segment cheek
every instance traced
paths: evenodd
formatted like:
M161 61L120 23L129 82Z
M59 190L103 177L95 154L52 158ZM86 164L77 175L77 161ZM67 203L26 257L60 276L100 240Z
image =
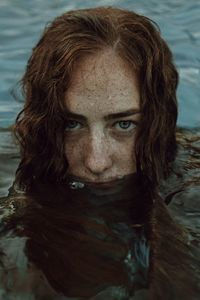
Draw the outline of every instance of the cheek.
M126 141L125 143L120 145L120 147L118 147L118 157L120 157L120 159L123 163L127 163L131 162L135 159L134 142L133 140L129 140L131 141Z
M136 171L136 166L135 149L135 145L134 141L127 141L127 143L122 146L124 147L121 147L120 152L118 155L118 162L116 163L117 167L122 174L126 174L133 173Z
M114 164L118 166L124 167L125 166L126 168L135 161L134 147L135 141L134 142L134 137L129 138L121 137L122 138L110 139L108 146L107 151L103 152L106 154L104 155L109 155L112 159Z
M71 166L75 165L75 164L80 162L81 158L81 150L79 149L82 149L81 145L77 141L75 142L65 142L65 156L68 162L69 166Z

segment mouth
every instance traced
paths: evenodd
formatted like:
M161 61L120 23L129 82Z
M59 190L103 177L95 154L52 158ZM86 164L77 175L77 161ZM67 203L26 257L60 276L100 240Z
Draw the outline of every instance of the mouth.
M132 187L132 176L136 173L130 173L130 174L118 176L109 180L99 181L94 181L83 178L70 174L68 179L70 184L70 188L75 189L77 189L88 188L91 192L101 196L106 195L110 195L115 194L120 192L124 189L130 186Z
M117 183L121 181L125 176L120 176L113 178L109 179L111 180L99 181L93 181L83 178L72 175L71 176L73 179L74 180L81 182L93 187L102 188L108 188L113 186Z

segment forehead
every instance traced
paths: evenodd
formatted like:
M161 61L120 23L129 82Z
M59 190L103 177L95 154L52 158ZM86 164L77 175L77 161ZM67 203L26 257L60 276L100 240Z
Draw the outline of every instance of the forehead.
M132 108L139 109L139 95L137 79L135 72L118 56L112 51L107 51L84 58L77 66L72 76L72 82L66 94L65 102L68 110L80 113L88 113L88 110L93 112L93 114L102 113L111 113L116 110L126 110Z

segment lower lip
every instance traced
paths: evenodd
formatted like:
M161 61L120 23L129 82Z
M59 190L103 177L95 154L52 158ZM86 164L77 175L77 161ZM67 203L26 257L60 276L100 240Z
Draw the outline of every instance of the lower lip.
M118 178L111 181L103 182L87 182L87 185L89 185L93 187L105 188L109 188L115 185L116 185L117 182L120 181L120 178Z
M114 179L107 181L101 181L97 182L88 180L83 178L72 175L71 176L71 180L80 182L84 184L88 185L92 187L101 188L109 188L115 185L117 185L115 184L121 181L124 177L125 176L120 176Z

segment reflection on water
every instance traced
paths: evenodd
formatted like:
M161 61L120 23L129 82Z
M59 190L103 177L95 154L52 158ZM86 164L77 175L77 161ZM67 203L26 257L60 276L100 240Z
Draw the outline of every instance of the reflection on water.
M105 189L94 187L84 182L84 186L70 186L74 179L70 177L65 183L54 184L46 182L34 184L29 192L16 192L16 184L10 189L9 197L1 198L0 205L0 294L2 298L10 300L17 299L80 300L84 299L97 300L107 299L114 300L130 299L128 300L161 299L160 295L165 295L162 299L167 300L177 300L181 299L196 300L199 293L198 283L200 276L200 252L197 244L198 240L192 230L189 235L176 225L168 212L163 200L157 195L152 198L149 182L143 177L136 174L131 174L119 180L113 185Z
M80 189L73 189L67 184L54 185L46 183L37 183L27 195L17 194L11 189L10 197L1 201L1 241L0 245L1 253L1 291L10 296L23 296L29 292L29 298L32 294L36 296L56 297L61 293L68 297L77 297L89 299L99 294L103 297L97 299L123 299L134 296L136 290L147 289L148 285L148 273L150 250L146 225L152 205L152 201L147 189L143 186L135 174L131 174L105 190L87 185Z
M165 295L164 300L181 299L196 300L199 296L198 284L200 277L200 234L199 217L200 203L198 195L200 162L199 137L198 130L180 130L176 133L179 144L179 152L170 178L160 186L159 192L165 200L171 213L179 223L187 227L187 232L180 228L171 217L163 200L157 195L154 204L150 187L147 181L135 174L131 174L117 181L112 185L100 189L86 182L80 182L76 185L77 178L69 177L65 184L36 183L28 193L15 192L15 184L9 191L9 196L0 199L0 296L6 300L18 299L22 300L33 299L51 300L108 299L127 299L131 300L152 299L159 299L160 295Z

